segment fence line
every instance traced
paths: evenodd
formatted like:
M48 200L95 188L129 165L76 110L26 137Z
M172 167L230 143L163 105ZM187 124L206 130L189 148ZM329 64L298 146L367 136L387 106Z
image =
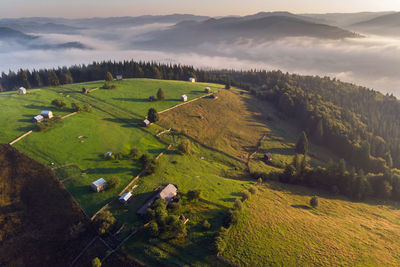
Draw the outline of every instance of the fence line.
M16 139L13 141L8 144L11 145L12 145L19 141L25 137L29 135L34 131L31 130L29 131Z

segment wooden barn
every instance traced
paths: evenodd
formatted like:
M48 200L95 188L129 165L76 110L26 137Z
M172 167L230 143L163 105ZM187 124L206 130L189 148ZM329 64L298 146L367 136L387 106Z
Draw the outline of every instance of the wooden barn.
M141 215L145 215L147 213L148 207L149 209L154 202L154 201L160 198L165 200L167 203L171 202L176 195L177 195L178 189L172 184L168 184L165 188L161 190L158 194L154 196L143 205L137 212L137 214Z
M132 193L130 192L126 192L128 193L124 193L119 199L120 202L124 204L127 204L129 200L132 196Z
M99 192L105 189L106 185L106 180L102 178L99 179L91 183L91 187L95 192Z
M22 87L20 87L17 92L19 96L20 95L25 95L27 92L26 88Z
M49 119L53 118L53 115L52 111L48 110L43 110L41 113L41 115L45 118L49 118Z
M188 99L187 95L182 95L181 97L181 101L184 102L186 102Z
M43 121L44 117L42 115L38 115L34 117L33 120L34 122L39 123Z

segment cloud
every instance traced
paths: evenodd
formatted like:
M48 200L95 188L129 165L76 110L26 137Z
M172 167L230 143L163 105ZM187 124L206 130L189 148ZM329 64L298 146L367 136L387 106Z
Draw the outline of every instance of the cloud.
M235 43L204 43L192 48L187 48L185 52L179 51L165 51L160 43L158 51L149 51L136 48L131 45L133 40L140 40L143 33L167 27L171 24L151 24L142 26L120 29L83 30L78 34L73 35L53 34L44 34L40 36L41 42L52 44L70 42L80 42L95 49L91 50L72 49L52 51L35 50L27 51L0 41L0 71L15 70L21 68L37 69L71 65L103 60L143 60L187 64L202 68L229 68L241 70L256 69L279 70L304 74L336 77L342 80L351 82L400 96L400 90L398 70L400 69L400 39L371 36L366 38L339 40L327 40L299 37L294 37L256 44L253 40L241 40Z

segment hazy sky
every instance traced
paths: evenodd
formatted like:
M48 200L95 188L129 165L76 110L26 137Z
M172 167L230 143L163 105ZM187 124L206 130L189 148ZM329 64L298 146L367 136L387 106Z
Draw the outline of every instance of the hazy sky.
M122 16L133 16L151 14L187 13L212 16L229 15L242 15L256 13L262 11L289 11L295 13L321 13L344 12L375 11L379 11L400 10L400 1L396 0L284 0L203 0L199 1L181 0L1 0L0 17L25 17L32 16L69 17Z

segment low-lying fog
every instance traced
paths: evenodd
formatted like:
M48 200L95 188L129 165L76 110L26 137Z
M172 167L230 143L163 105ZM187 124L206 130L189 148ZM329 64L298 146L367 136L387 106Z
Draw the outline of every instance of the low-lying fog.
M80 42L93 49L87 50L72 49L60 50L28 50L19 45L0 42L0 71L16 70L20 68L36 69L71 65L103 60L142 60L188 64L203 68L263 69L271 70L276 69L296 73L336 77L341 80L351 82L400 96L399 74L400 66L400 39L372 36L358 39L336 40L326 40L309 38L293 37L262 43L256 43L245 40L235 43L224 44L206 43L201 44L197 47L185 49L185 52L169 50L165 51L161 42L157 51L149 51L142 47L135 46L135 42L144 38L141 34L170 25L165 24L152 24L138 27L115 29L84 30L77 34L72 35L54 34L46 34L40 35L41 42L50 44L64 42Z

